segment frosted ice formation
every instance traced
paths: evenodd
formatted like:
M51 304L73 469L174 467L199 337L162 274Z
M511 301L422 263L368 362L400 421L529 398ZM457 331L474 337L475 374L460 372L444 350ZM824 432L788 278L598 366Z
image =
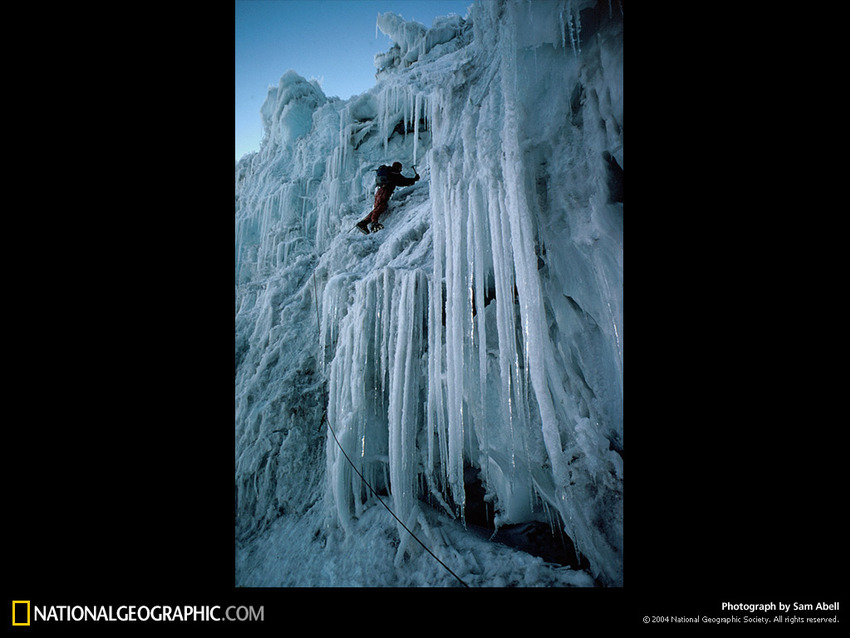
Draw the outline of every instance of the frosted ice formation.
M401 519L471 586L617 586L623 583L623 337L622 190L613 196L611 165L623 169L622 6L619 2L501 0L471 5L468 14L437 20L430 29L391 14L379 14L377 26L396 43L377 63L376 87L347 101L326 98L318 87L289 71L261 111L267 135L259 152L244 157L236 166L236 403L237 583L245 585L456 585L383 510L341 453L328 428L329 424L359 471ZM494 530L536 521L571 539L583 562L571 569L487 540ZM381 232L363 237L351 228L370 209L376 166L398 160L423 176L413 187L396 189Z
M396 68L406 68L415 62L429 60L468 44L470 34L470 24L459 16L455 15L436 19L430 29L414 21L406 21L400 16L391 12L378 15L376 27L392 39L394 44L388 52L375 56L374 64L381 71Z

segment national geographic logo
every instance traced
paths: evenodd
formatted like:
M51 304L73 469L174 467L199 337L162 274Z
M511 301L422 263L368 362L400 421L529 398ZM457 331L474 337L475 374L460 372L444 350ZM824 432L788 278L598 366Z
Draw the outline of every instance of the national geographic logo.
M24 601L12 600L12 626L29 626L31 619L31 605L30 601Z

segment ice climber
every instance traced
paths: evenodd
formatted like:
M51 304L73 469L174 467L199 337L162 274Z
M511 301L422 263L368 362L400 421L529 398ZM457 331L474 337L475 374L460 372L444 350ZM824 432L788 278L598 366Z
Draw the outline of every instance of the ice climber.
M411 178L406 177L401 174L402 166L401 162L394 162L391 167L382 165L377 170L376 184L377 188L373 208L365 218L356 224L356 228L365 234L379 230L384 227L378 221L380 216L387 210L390 197L397 186L410 186L421 178L413 167L415 176Z

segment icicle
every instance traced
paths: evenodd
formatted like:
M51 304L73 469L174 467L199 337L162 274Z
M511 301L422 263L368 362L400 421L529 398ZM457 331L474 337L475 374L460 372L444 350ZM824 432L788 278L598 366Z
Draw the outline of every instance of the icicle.
M421 97L418 93L415 98L414 115L414 131L413 154L413 159L412 163L415 167L417 160L417 156L419 136L419 123L421 108Z
M464 419L463 396L463 385L464 327L466 293L464 289L462 259L464 252L462 225L465 219L465 211L456 202L456 192L453 188L449 193L449 201L446 206L447 216L446 222L449 229L446 235L446 368L448 435L448 469L447 474L453 497L463 511L465 500L463 477ZM451 183L456 183L454 165L450 161L447 171Z
M411 534L405 531L399 530L400 535L400 539L394 560L395 567L400 567L403 562L405 552L408 551L408 547L419 547L414 541L413 543ZM409 530L413 530L420 513L418 506L413 506L406 518L405 527Z
M390 363L388 416L389 442L390 479L396 514L404 519L409 515L417 495L417 452L416 439L420 426L420 416L418 399L421 382L416 363L423 346L421 339L422 296L418 291L421 272L411 271L397 277L393 293L392 359Z
M576 37L577 43L578 53L581 54L581 25L580 12L575 12Z
M576 13L574 19L574 12L571 0L567 4L566 10L568 14L566 24L569 29L570 41L573 52L576 56L581 55L580 36L580 19ZM566 42L564 16L564 8L560 12L560 18L562 34L562 38L565 47Z
M403 97L402 104L402 116L404 133L403 136L406 141L407 133L409 127L409 98L408 100L409 93L408 89Z
M500 202L502 189L500 183L489 186L495 191L490 194L488 209L491 247L493 251L494 281L496 289L496 305L499 354L498 360L499 364L502 399L505 403L505 415L508 422L510 438L513 443L513 412L511 398L511 352L514 348L513 309L512 274L508 270L509 253L503 238L503 230L507 230L502 221ZM510 458L513 459L513 444L510 451ZM511 468L516 464L512 460Z
M486 423L486 412L487 365L486 290L485 274L484 227L487 223L483 205L479 200L481 193L478 182L470 184L470 194L468 198L474 227L473 251L474 255L474 273L478 346L479 386L479 397L482 421L482 444L485 454L489 454L489 428ZM489 466L486 455L481 464L485 482L489 479Z
M379 99L380 127L385 155L388 151L389 133L389 102L388 89L385 89L379 92Z
M429 438L427 478L434 492L438 488L437 480L432 471L438 465L441 469L440 485L446 494L449 456L446 414L447 402L443 378L443 358L446 352L443 342L446 328L443 324L443 318L447 301L443 293L444 277L444 266L447 254L447 227L448 223L446 169L444 163L447 157L443 156L435 163L438 167L432 176L433 207L432 240L434 255L433 269L429 293L430 299L428 323L429 349L428 364L427 425Z

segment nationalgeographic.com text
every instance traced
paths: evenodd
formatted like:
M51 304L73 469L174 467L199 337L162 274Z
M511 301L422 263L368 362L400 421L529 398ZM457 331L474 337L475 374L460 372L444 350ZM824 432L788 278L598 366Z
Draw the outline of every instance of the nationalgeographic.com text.
M17 626L26 626L32 623L57 622L113 622L117 623L134 622L172 623L183 622L264 622L264 606L237 606L205 605L201 606L185 605L31 605L30 601L12 601L12 625Z

